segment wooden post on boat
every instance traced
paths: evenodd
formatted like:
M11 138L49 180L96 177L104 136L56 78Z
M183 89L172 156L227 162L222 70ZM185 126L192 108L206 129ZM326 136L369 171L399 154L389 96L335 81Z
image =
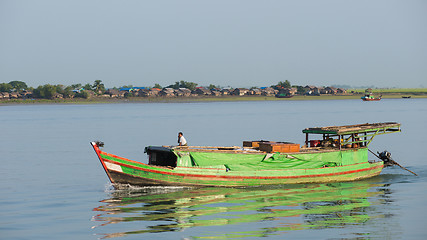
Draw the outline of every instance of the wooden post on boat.
M354 144L355 138L354 133L351 134L352 142L353 142L351 146L353 148L355 148L356 147L355 142Z
M308 139L308 133L306 133L306 139L305 143L306 147L309 147L309 139L308 141L309 137Z
M367 146L367 133L365 133L364 136L364 146Z

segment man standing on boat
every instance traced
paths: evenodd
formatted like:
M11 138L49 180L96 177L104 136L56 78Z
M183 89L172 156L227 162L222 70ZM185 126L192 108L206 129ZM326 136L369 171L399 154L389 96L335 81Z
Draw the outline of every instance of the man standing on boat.
M182 132L179 132L178 135L178 142L179 146L187 146L187 142L185 138L184 137Z

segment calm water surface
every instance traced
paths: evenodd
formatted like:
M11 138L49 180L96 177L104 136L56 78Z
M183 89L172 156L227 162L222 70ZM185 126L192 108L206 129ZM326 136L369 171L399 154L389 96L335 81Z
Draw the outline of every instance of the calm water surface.
M425 239L427 232L425 225L427 197L427 151L426 142L427 99L384 99L379 102L363 102L358 100L189 103L154 103L79 105L26 105L0 106L1 139L0 143L0 208L0 239L102 239L107 238L130 239L256 239L262 237L271 239ZM200 189L165 188L133 188L114 191L88 142L95 140L105 141L105 151L147 163L143 150L146 145L175 145L177 131L183 131L190 145L241 145L243 140L255 140L290 141L303 144L304 138L301 130L307 127L379 122L396 121L402 123L402 132L376 137L370 147L374 151L389 150L396 161L417 173L417 177L397 167L385 169L380 176L362 181L346 183L292 185L243 189L206 188Z

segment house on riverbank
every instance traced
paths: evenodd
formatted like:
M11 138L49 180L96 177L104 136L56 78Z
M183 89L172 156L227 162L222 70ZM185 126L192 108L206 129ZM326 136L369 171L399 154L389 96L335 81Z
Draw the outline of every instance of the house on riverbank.
M6 100L10 99L10 94L7 92L0 92L0 100Z
M197 87L192 93L199 96L210 96L212 94L211 91L203 87Z
M265 88L261 88L262 93L260 94L263 96L275 96L278 92L279 91L271 87L267 87Z
M175 96L180 97L190 97L192 95L192 91L190 89L186 88L178 88L180 89L176 89L175 92Z
M172 88L166 88L162 89L159 93L159 96L164 97L174 97L175 95L174 89Z
M238 96L242 96L246 95L249 91L249 89L243 88L235 88L233 92L232 91L232 95Z

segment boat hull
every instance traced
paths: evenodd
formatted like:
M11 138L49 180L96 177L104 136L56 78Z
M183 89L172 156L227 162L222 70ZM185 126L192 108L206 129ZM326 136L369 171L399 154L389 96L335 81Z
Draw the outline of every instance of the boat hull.
M380 101L381 99L381 97L376 98L369 95L361 97L362 100L365 101Z
M316 183L351 181L372 177L380 174L384 166L382 161L373 163L365 162L343 166L315 168L311 169L291 169L269 170L239 171L229 171L225 169L213 168L177 167L173 168L156 166L149 165L134 161L104 152L99 149L97 145L92 143L92 145L102 165L110 180L114 184L126 184L142 186L214 186L237 187L285 184Z
M381 98L362 98L363 101L377 101L381 100Z
M142 170L131 173L118 172L113 170L108 170L111 177L110 179L112 183L119 184L126 184L142 186L211 186L238 187L268 185L290 184L311 183L319 183L336 182L353 181L373 177L379 175L383 166L379 164L376 165L372 164L368 168L361 169L335 172L331 173L319 173L319 172L300 176L299 175L278 177L265 177L243 176L236 177L221 175L210 175L182 174L160 173L160 176L153 176L155 175ZM139 175L148 175L146 178Z

